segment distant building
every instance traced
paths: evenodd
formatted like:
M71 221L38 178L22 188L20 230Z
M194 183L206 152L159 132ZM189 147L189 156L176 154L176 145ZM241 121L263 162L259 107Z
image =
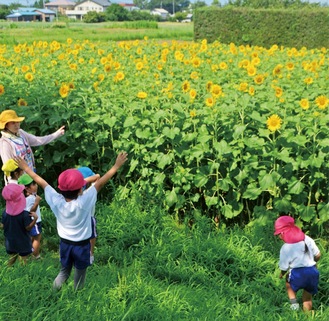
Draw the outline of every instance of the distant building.
M57 12L63 15L66 15L66 11L68 10L72 10L76 4L74 1L68 0L56 0L49 2L45 3L45 8L55 11L57 14Z
M156 8L154 9L150 12L152 15L156 15L161 17L162 20L167 20L169 16L169 12L166 10L162 8Z
M132 3L118 3L119 5L123 7L129 11L140 10L140 8L139 8Z
M52 22L55 18L57 13L53 11L48 9L32 8L19 8L15 10L14 10L8 15L6 16L6 20L15 22L24 21L33 21Z
M66 13L67 17L73 19L78 20L82 20L85 15L90 11L94 11L98 13L103 12L105 12L107 7L109 7L112 3L107 0L87 0L78 3L75 5L73 10L67 10Z

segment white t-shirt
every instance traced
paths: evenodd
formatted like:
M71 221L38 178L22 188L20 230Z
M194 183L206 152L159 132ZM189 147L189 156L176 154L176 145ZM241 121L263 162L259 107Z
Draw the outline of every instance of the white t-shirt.
M314 257L320 253L318 248L313 239L306 235L305 236L305 240L297 243L291 244L286 243L281 247L280 254L279 266L280 270L284 271L288 271L289 269L314 266L316 263ZM309 249L305 252L305 243Z
M47 185L45 189L45 199L56 217L58 235L62 238L72 241L77 242L86 240L90 238L92 233L91 224L91 216L92 210L95 205L97 198L97 190L92 186L85 191L82 195L79 195L77 199L67 202L63 196L57 192L54 188L49 185Z
M25 210L29 212L30 212L35 202L36 196L34 195L30 195L26 197L26 205ZM35 212L36 212L37 216L38 216L37 223L41 222L41 216L40 207L38 206Z

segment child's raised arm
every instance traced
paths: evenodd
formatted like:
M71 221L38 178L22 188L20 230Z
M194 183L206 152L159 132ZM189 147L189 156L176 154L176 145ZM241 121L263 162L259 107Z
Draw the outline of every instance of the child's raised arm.
M14 159L18 166L20 168L30 176L38 185L44 189L45 189L46 186L49 185L46 181L32 170L28 165L25 160L21 157L16 156L12 159Z
M95 182L94 186L96 189L98 193L104 185L108 182L121 167L127 160L127 158L128 154L125 152L121 152L117 157L116 161L112 168L101 177Z

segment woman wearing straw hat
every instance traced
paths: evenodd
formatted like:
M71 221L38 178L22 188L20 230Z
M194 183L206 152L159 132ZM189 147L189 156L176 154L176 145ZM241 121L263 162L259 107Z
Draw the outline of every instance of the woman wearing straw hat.
M280 278L282 278L286 273L286 288L289 300L291 305L291 309L298 310L299 306L296 296L297 291L301 289L303 290L302 298L303 304L303 310L307 311L312 310L312 296L318 292L319 272L316 266L316 262L320 259L321 253L314 240L303 233L301 229L295 225L293 217L288 216L280 216L275 222L275 230L274 235L278 235L285 244L281 247L280 254L279 267L281 271Z
M0 128L1 132L0 145L0 154L3 164L10 159L14 158L15 156L19 156L24 158L32 170L36 171L34 158L31 146L39 146L47 144L61 136L65 133L65 126L63 126L55 132L49 135L43 136L37 136L30 134L26 132L20 128L20 124L26 117L19 117L14 110L4 110L0 115Z

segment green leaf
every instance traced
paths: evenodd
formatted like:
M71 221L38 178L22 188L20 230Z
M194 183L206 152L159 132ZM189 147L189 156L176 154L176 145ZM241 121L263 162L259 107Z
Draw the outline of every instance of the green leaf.
M305 186L301 181L297 180L294 181L288 184L288 192L291 194L300 194L303 190Z
M103 120L104 124L108 125L110 127L114 127L116 123L117 119L116 116L111 116L113 117L108 117L104 119Z
M275 184L273 178L272 179L272 174L266 174L262 177L261 177L259 181L260 187L263 191L267 190Z
M213 144L214 148L217 152L219 156L224 155L230 153L231 153L232 149L231 148L227 143L225 140L221 140L220 142L216 142Z
M129 162L130 166L129 171L130 173L133 172L139 163L140 162L136 159L133 159Z
M278 210L279 212L288 213L290 210L291 212L292 205L290 199L286 198L282 198L278 199L275 199L274 202L274 208Z
M205 185L208 181L208 177L202 173L197 173L194 177L194 183L196 187L201 187Z
M137 123L138 119L139 118L131 116L126 118L124 123L123 126L123 127L127 128L125 127L131 127L135 125Z
M177 201L177 195L174 189L172 189L169 193L167 190L166 197L166 204L170 207L174 205Z
M325 222L329 221L329 203L319 203L318 206L318 211L319 217L321 222Z
M218 197L212 196L207 196L206 195L205 200L207 207L214 206L212 205L217 205L218 203Z
M137 132L135 132L137 137L141 139L146 139L150 137L150 128L146 127L148 128L143 129L143 130L139 128L135 131Z
M314 206L308 206L300 205L299 208L300 218L305 221L308 222L310 222L312 218L314 218L316 215L316 211Z
M255 186L255 184L249 184L246 191L243 194L243 198L248 199L254 200L257 199L260 194L261 196L262 191L261 189Z
M176 127L174 128L164 127L163 132L162 130L163 135L173 140L177 134L178 135L180 133L180 129Z
M164 167L170 164L173 159L173 154L169 153L170 154L165 154L161 153L161 155L160 153L157 159L158 161L158 166L160 169L164 169Z

